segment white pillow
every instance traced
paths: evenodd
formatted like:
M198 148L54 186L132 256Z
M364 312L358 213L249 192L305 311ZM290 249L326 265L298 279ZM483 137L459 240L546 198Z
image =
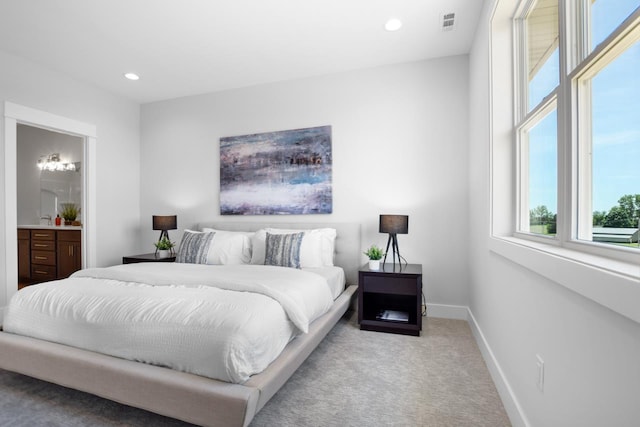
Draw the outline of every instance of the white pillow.
M300 249L300 268L316 268L326 266L333 266L333 262L334 244L336 236L336 230L331 228L303 230L301 229L284 229L268 228L257 231L251 239L252 249L251 264L264 264L265 260L266 233L275 234L289 234L305 232Z
M210 246L207 258L207 264L229 265L246 264L250 263L251 259L251 238L254 232L243 232L227 231L208 228L203 228L203 232L216 232Z
M335 242L337 235L336 229L330 228L317 229L317 231L320 232L322 241L322 257L324 266L334 266Z

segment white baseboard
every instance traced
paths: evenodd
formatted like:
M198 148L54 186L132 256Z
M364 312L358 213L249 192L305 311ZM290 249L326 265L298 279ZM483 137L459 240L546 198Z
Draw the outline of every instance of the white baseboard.
M450 319L464 320L468 320L468 307L464 306L451 305L439 304L427 304L427 317L443 318Z
M470 308L466 307L468 316L467 320L488 368L493 381L500 396L508 416L511 422L514 427L529 427L530 425L523 411L500 366L473 315Z

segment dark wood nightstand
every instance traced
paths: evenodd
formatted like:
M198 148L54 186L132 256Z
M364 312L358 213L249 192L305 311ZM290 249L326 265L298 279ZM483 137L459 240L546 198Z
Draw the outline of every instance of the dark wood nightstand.
M146 254L134 255L130 256L126 256L122 258L122 263L125 264L147 262L174 262L176 258L175 254L165 258L160 258L154 253L148 253Z
M366 265L359 270L358 307L358 319L361 330L367 330L419 336L422 328L422 264L395 265L383 264L378 271L370 270Z

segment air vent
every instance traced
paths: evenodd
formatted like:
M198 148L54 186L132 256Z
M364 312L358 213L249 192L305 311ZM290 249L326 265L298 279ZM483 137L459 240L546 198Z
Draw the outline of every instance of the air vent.
M455 13L451 12L450 13L446 13L441 15L442 19L441 18L442 26L442 31L450 31L454 29L455 17Z

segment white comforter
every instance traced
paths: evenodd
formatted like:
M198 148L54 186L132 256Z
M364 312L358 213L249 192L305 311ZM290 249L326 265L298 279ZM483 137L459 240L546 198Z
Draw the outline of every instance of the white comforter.
M163 366L229 382L241 383L267 367L297 333L308 331L309 323L327 311L334 301L325 279L316 274L294 269L258 265L220 266L168 263L140 263L79 271L67 279L27 287L14 295L5 315L4 331L69 345L119 357Z

